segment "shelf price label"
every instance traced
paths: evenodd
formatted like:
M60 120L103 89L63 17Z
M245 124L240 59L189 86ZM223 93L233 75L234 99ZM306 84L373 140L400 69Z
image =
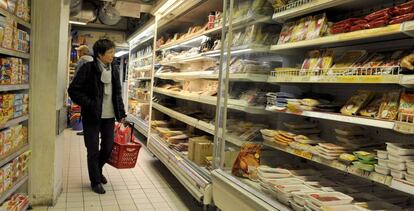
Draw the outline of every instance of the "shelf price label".
M312 160L312 156L313 156L311 153L299 150L295 150L297 149L293 150L293 154L300 157L310 160Z

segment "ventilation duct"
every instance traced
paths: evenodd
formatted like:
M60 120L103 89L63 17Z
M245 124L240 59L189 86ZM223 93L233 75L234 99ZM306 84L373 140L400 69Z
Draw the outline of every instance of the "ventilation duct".
M120 13L113 7L109 4L105 4L99 11L99 20L103 23L107 25L116 25L121 19Z

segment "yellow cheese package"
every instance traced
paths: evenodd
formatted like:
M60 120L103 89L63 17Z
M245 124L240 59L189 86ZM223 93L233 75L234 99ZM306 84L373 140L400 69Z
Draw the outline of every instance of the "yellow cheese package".
M346 52L340 57L338 59L332 67L330 71L329 72L333 74L339 74L343 73L350 67L356 63L368 53L364 50L351 50Z
M321 68L325 74L332 66L333 64L334 55L334 51L332 49L328 49L324 51L322 57Z
M360 109L361 109L371 100L374 95L375 94L371 91L365 90L358 90L355 95L353 95L341 109L341 113L345 115L356 115Z
M364 108L359 112L360 114L360 115L368 117L373 117L377 116L382 100L383 97L380 95L376 95L376 97Z

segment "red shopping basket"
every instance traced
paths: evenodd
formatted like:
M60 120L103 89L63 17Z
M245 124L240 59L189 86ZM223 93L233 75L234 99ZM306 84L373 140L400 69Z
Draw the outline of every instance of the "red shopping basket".
M121 124L115 125L115 139L113 148L108 163L114 167L119 169L123 169L134 168L136 164L138 157L139 152L141 145L134 140L133 131L133 124L129 123L127 127L123 130L120 129ZM126 142L121 141L125 136L125 132L131 130L130 141Z

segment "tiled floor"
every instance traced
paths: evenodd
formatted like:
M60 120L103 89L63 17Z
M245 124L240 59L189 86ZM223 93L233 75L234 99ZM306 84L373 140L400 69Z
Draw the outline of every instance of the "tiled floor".
M88 176L86 161L86 150L83 143L83 137L70 130L66 130L65 133L64 190L57 203L54 207L34 207L34 210L79 210L92 211L97 210L101 211L134 210L160 210L164 211L173 210L182 211L189 210L194 211L203 210L187 191L163 165L148 152L146 148L141 149L137 166L133 169L121 170L116 169L108 165L105 166L104 172L109 182L104 186L107 192L103 195L96 194L91 191Z

